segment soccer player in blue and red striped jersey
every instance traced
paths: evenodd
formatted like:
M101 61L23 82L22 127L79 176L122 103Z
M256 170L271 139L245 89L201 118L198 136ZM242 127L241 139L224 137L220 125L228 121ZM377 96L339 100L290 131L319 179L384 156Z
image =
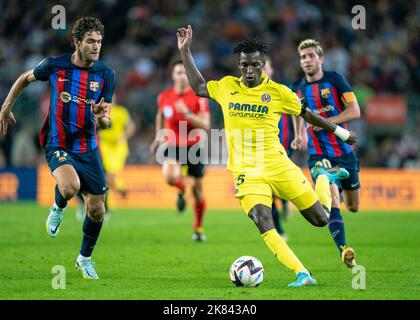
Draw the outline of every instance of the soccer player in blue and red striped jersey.
M340 191L343 191L344 199L347 207L350 211L357 212L359 205L359 192L360 188L359 177L359 165L356 153L353 146L344 143L334 135L314 126L307 126L308 148L310 155L309 164L314 182L317 176L317 168L322 167L333 171L335 167L343 167L350 173L349 178L331 183L332 207L329 220L329 230L339 250L343 262L349 267L355 266L355 251L346 245L344 221L340 212ZM312 39L308 39L301 42L298 47L298 52L300 59L300 65L305 75L302 79L294 83L292 90L296 92L299 97L304 99L308 107L315 113L333 122L341 125L347 130L347 122L360 117L360 109L356 97L346 79L341 74L334 72L321 70L324 59L323 49L318 41ZM299 117L299 126L302 127L302 123Z
M50 91L50 107L48 117L40 133L40 138L51 172L57 183L55 190L55 202L50 210L46 225L49 237L57 237L68 201L81 191L85 197L87 213L83 226L83 239L79 256L76 261L76 265L81 271L84 278L98 279L91 258L92 252L101 230L105 208L104 204L107 187L99 151L96 131L97 125L104 129L110 125L109 117L116 72L99 60L104 28L99 19L92 17L83 17L76 21L72 33L75 52L59 57L46 57L33 69L22 74L13 85L2 107L0 114L0 132L6 135L8 124L16 123L11 110L17 97L29 84L37 80L49 81Z

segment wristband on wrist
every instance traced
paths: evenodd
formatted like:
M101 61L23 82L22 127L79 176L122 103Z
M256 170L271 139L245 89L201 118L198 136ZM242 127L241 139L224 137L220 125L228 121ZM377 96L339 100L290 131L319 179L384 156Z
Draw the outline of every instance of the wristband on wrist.
M350 137L350 132L346 129L342 128L342 127L337 125L337 126L334 132L332 132L342 140L345 141Z

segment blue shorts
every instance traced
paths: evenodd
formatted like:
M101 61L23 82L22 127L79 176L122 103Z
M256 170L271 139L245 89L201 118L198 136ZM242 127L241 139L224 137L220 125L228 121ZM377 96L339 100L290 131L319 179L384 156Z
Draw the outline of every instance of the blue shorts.
M338 180L335 182L341 190L355 190L360 189L359 172L359 162L356 155L355 151L339 157L331 157L320 155L311 155L308 161L309 168L314 167L317 162L324 168L328 169L329 168L337 166L344 168L351 174L347 179L342 180Z
M45 150L45 154L51 173L57 168L62 165L67 164L71 165L76 171L79 177L81 185L80 190L82 192L87 192L93 195L101 195L105 194L108 188L106 182L104 170L98 148L81 154L72 153L66 150L56 149L49 149Z

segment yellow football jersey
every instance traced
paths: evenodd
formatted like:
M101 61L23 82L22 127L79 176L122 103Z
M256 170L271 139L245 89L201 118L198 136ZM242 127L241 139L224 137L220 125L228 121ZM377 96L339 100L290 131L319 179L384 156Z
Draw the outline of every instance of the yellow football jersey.
M227 169L233 172L252 172L257 173L273 171L280 172L287 170L290 166L290 161L287 156L284 148L281 144L278 136L279 132L278 124L282 113L296 115L300 115L302 107L298 96L288 88L271 80L263 74L261 84L253 88L248 87L242 83L241 78L230 76L225 77L218 81L208 81L207 87L210 97L219 103L223 111L226 141L229 154Z
M121 105L112 105L111 109L110 114L111 123L109 128L99 131L100 141L101 144L117 144L122 142L121 139L125 134L126 126L129 124L130 118L129 114L125 107Z
M99 137L99 141L103 164L106 172L113 173L117 173L123 170L125 162L129 152L128 142L125 136L125 131L127 126L131 120L128 112L122 105L112 105L110 115L111 123L109 128L98 131Z

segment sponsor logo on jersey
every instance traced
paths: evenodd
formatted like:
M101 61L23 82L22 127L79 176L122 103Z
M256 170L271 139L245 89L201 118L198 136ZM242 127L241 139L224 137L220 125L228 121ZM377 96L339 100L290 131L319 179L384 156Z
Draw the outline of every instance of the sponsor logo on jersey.
M334 111L335 107L332 105L326 105L325 107L318 109L314 109L313 112L317 114L323 113L325 112Z
M90 99L82 98L78 96L73 96L69 93L65 91L64 91L60 93L60 98L64 103L68 103L71 101L75 103L79 103L82 102L86 104L93 104L96 102L92 99Z
M70 102L71 98L71 97L70 93L69 93L65 91L63 91L60 95L60 99L65 103L66 103Z
M268 114L269 108L266 106L254 104L243 104L230 102L229 105L229 110L240 111L250 112L257 113Z
M229 111L230 109L229 115L232 117L251 118L255 118L264 119L266 114L268 114L269 109L267 106L254 104L243 104L230 102L229 105Z

